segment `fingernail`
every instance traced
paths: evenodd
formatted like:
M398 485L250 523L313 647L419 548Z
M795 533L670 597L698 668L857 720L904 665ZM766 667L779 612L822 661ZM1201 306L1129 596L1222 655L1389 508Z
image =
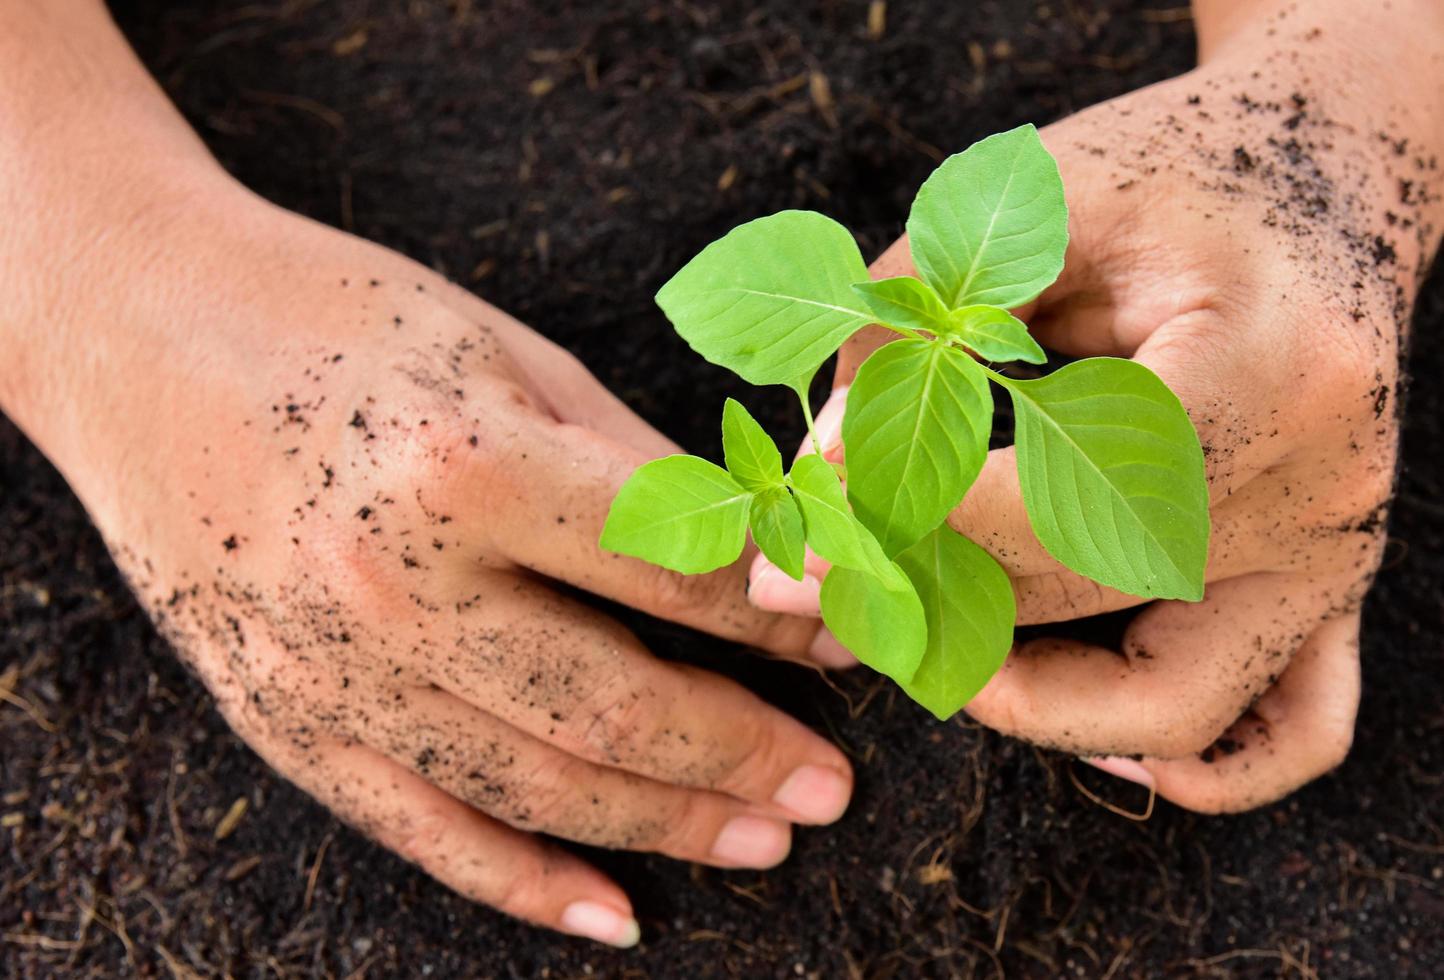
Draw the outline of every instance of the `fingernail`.
M560 924L568 932L619 948L630 948L638 943L640 936L639 923L631 916L623 913L610 906L592 901L584 900L571 903L562 913Z
M848 386L843 386L835 389L816 417L815 424L824 458L830 458L840 450L842 443L841 428L845 413L848 390Z
M725 824L714 843L712 851L713 857L725 863L754 868L769 868L781 862L790 851L791 835L790 825L780 821L754 816L745 815L735 817Z
M1155 781L1153 775L1137 761L1121 757L1097 757L1083 759L1084 762L1119 778L1139 784L1151 789L1155 788Z
M809 658L822 666L832 669L847 669L859 665L858 659L839 642L825 626L818 633L809 648Z
M841 817L850 802L851 783L843 774L830 767L814 765L799 766L788 776L774 795L773 802L795 814L803 821L818 824L829 824Z
M775 566L768 564L753 577L748 593L750 601L759 608L771 612L808 616L817 616L819 607L821 583L815 576L805 574L802 580L795 580Z

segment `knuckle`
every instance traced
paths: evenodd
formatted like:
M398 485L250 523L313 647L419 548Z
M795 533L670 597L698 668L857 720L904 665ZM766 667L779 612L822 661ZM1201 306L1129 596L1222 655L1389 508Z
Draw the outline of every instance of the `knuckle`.
M1213 709L1199 705L1179 711L1177 705L1156 704L1151 714L1156 721L1141 750L1145 755L1166 759L1179 759L1203 754L1227 729L1232 719Z
M472 425L455 413L416 421L406 441L401 461L402 480L410 495L427 509L443 511L457 499L461 489L474 483L481 474L490 470L488 463L493 456L498 436L493 425Z
M409 606L407 582L401 572L405 567L395 554L387 551L369 534L338 539L334 542L326 568L327 587L343 608L350 610L365 610L371 615L388 618Z
M612 764L634 756L657 739L661 726L659 707L653 699L637 688L626 674L614 673L582 699L573 711L569 726L572 738L583 751Z
M724 603L726 593L732 585L723 576L712 574L687 576L658 566L648 566L646 574L650 578L643 583L648 595L654 596L655 607L667 617L685 620L715 610Z
M1336 326L1317 331L1311 344L1294 355L1305 359L1302 368L1310 379L1312 389L1337 413L1339 406L1372 404L1375 372L1379 359L1378 352L1356 332Z
M542 765L530 776L514 785L511 797L496 815L516 827L537 830L557 829L565 826L575 809L575 768L582 762L574 757L567 757Z
M635 842L634 847L684 859L695 858L706 854L709 849L708 821L704 812L701 794L679 793L676 802L665 819L652 822L642 837Z
M397 852L411 862L421 865L428 865L446 854L444 844L451 825L450 819L444 814L435 810L427 810L403 818L393 837L394 846Z
M716 777L708 783L709 787L742 796L765 795L756 792L761 789L769 792L776 787L767 784L772 774L779 773L782 768L782 753L777 734L773 726L764 721L742 726L747 733L747 744L733 758L729 759Z
M481 895L482 901L500 911L528 921L538 921L542 920L541 909L545 906L538 883L545 875L528 868L510 874L495 883L488 894Z
M1070 619L1092 616L1105 608L1104 587L1088 578L1066 570L1046 572L1037 580L1037 590L1042 598L1041 604L1048 608L1050 617L1065 616Z
M312 662L294 657L268 644L249 648L244 657L230 656L223 681L208 675L207 681L217 698L218 707L237 734L253 746L270 746L271 751L309 752L321 736L337 734L342 727L342 711L337 700L333 677Z

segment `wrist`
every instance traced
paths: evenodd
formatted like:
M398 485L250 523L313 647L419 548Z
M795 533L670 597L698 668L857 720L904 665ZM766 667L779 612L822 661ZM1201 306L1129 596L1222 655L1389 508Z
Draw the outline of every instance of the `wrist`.
M1444 159L1444 61L1436 43L1444 33L1444 0L1395 0L1387 4L1358 3L1350 0L1194 0L1201 71L1232 79L1240 95L1283 103L1302 98L1309 114L1332 131L1330 150L1352 155L1351 180L1361 188L1363 201L1373 209L1374 226L1385 233L1409 230L1397 244L1414 268L1426 267L1444 232L1444 194L1440 194L1438 160Z
M133 55L98 0L47 0L46 4L7 4L5 30L0 33L0 215L0 350L0 406L57 464L75 452L73 435L99 413L121 409L109 397L159 365L137 360L147 343L141 334L143 297L166 290L158 270L184 252L185 227L204 223L206 213L243 193L218 166Z
M1337 111L1350 117L1340 121L1380 127L1387 124L1401 131L1395 140L1407 137L1412 144L1430 153L1444 153L1444 58L1439 57L1438 40L1444 33L1444 0L1396 0L1387 4L1360 3L1348 0L1195 0L1193 4L1201 67L1222 61L1246 64L1256 71L1268 67L1298 73L1300 82L1326 89Z

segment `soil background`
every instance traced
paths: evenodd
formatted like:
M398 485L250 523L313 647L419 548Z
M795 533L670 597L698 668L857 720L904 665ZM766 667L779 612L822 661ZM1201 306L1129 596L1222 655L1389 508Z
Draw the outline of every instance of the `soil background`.
M593 854L634 895L645 943L625 954L540 932L465 902L351 832L276 776L224 727L205 693L158 640L63 481L14 428L0 418L0 687L31 708L0 702L0 976L873 977L1444 977L1444 673L1441 669L1444 509L1438 378L1444 373L1444 280L1435 272L1417 312L1406 462L1386 568L1365 610L1364 696L1355 749L1344 767L1280 804L1238 817L1199 818L1162 803L1146 823L1125 819L1091 801L1078 783L1123 807L1140 808L1142 794L1073 763L956 721L941 725L863 671L831 687L806 671L762 663L673 627L636 624L657 650L727 670L837 738L858 762L858 796L836 828L799 833L792 860L772 873L726 873L633 855ZM570 348L650 421L694 451L717 455L719 405L738 385L685 350L650 300L655 288L701 246L737 222L787 207L818 207L845 222L872 255L899 233L913 190L944 153L1022 121L1042 122L1191 67L1194 45L1186 8L1171 1L890 2L881 37L869 37L866 0L587 3L460 0L292 0L251 4L138 0L115 10L141 54L228 169L275 202L401 250L462 282ZM770 429L797 432L785 397L752 390L747 402Z

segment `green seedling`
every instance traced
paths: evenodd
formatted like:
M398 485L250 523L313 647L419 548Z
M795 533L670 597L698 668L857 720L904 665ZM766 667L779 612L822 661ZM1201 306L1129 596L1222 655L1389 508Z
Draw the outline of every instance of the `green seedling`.
M920 187L906 225L917 276L872 281L852 234L820 213L790 210L743 224L704 249L660 290L656 302L696 352L755 385L785 385L796 391L816 454L804 455L786 472L776 443L737 401L728 399L723 417L725 467L682 454L643 464L618 491L601 538L602 547L688 574L706 573L738 559L749 529L758 548L786 574L801 580L806 547L834 565L822 584L821 611L826 625L862 662L887 675L940 719L952 715L977 693L1000 667L1010 648L1016 611L1010 579L990 554L946 525L987 460L995 384L1011 398L1016 421L1016 460L1024 503L1033 531L1058 562L1104 586L1146 598L1201 599L1209 531L1208 498L1199 438L1178 399L1151 370L1133 361L1104 357L1076 361L1033 381L1006 376L989 366L1003 362L1046 363L1045 353L1010 311L1032 301L1061 274L1067 242L1067 212L1060 172L1031 125L989 137L945 161ZM874 322L900 335L867 358L852 384L842 427L846 468L823 461L808 398L809 384L824 361L854 332Z

